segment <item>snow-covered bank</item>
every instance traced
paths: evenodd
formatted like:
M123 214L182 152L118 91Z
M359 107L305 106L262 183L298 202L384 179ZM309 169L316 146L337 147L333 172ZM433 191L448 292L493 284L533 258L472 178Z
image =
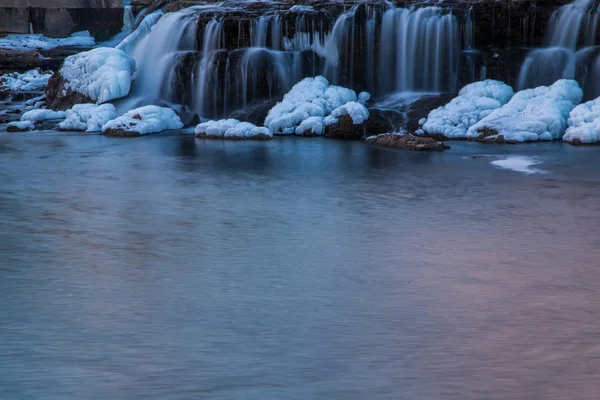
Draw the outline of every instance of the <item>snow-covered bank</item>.
M184 126L180 119L174 111L167 108L151 105L142 107L129 111L124 115L108 122L102 126L102 133L111 136L137 136L160 132L167 130L180 129Z
M66 113L62 111L56 111L45 109L36 109L25 112L21 117L21 121L27 121L36 122L50 120L60 120L66 118Z
M583 92L576 81L563 79L550 86L541 86L534 89L529 89L517 92L508 103L500 108L495 110L467 131L467 138L504 142L520 142L561 139L565 131L569 114L582 98Z
M467 137L467 130L489 114L494 110L499 108L508 102L513 95L513 91L511 87L499 81L491 80L487 80L467 85L460 90L458 97L452 99L449 103L430 112L426 119L422 119L419 123L423 128L416 133L440 134L447 138L452 139L463 138Z
M0 76L0 90L21 91L38 91L44 89L52 75L52 72L43 72L37 69L34 69L21 74L17 72L4 74Z
M563 141L572 143L573 144L590 144L600 142L600 98L595 99L579 105L572 110L567 121L568 127L563 137Z
M273 132L265 127L258 127L255 125L248 122L241 122L235 119L225 119L227 120L209 121L200 124L196 127L195 132L198 137L216 139L243 139L266 140L273 137Z
M84 31L80 32L77 32L66 38L53 38L38 34L10 34L0 38L0 48L11 49L32 49L47 50L59 47L64 47L68 46L77 47L91 47L95 45L95 39L90 35L88 31Z

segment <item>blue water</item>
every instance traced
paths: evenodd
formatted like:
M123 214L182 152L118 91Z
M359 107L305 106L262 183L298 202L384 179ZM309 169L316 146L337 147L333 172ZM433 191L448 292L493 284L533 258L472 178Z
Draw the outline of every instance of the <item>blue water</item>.
M455 143L447 153L413 153L324 139L284 139L267 142L223 142L168 135L129 139L58 133L0 134L0 399L455 399L460 400L597 399L600 392L600 147L578 148L558 143L508 146ZM495 168L490 162L510 155L535 157L542 173L528 174Z

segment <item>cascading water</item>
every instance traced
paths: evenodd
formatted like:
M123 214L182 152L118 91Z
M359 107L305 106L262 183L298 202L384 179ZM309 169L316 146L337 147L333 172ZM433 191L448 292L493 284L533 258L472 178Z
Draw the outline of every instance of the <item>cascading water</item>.
M275 3L267 12L254 11L245 3L226 2L212 5L192 7L163 15L145 37L134 44L129 52L136 60L138 69L131 97L148 102L183 104L206 118L224 117L255 102L276 99L304 77L323 75L332 83L380 94L402 91L417 91L438 92L456 90L458 69L462 47L472 42L472 28L461 28L457 17L448 10L438 7L396 8L387 3L359 3L335 16L328 11Z
M593 46L597 43L597 29L600 15L594 7L595 0L575 0L574 2L561 7L551 15L547 30L548 33L545 40L546 48L533 50L528 55L521 68L518 85L519 89L551 84L557 80L563 78L577 79L582 87L587 98L600 96L600 90L595 83L596 79L600 74L597 49Z

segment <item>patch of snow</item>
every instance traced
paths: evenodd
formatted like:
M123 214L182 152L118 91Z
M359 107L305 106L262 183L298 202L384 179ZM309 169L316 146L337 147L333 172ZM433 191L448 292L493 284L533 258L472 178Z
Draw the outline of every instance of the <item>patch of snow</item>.
M494 110L499 108L508 102L513 95L513 91L511 87L499 81L491 80L476 82L463 87L456 98L452 99L448 104L431 111L426 119L421 119L419 122L423 130L430 134L442 134L448 138L462 138L466 137L468 129L487 116Z
M338 118L342 117L344 115L349 115L355 125L359 125L364 123L369 117L369 112L366 107L362 104L357 102L348 102L332 111L331 116Z
M311 117L319 117L324 118L330 115L333 110L349 102L356 102L358 99L356 94L353 90L334 85L330 85L326 78L320 76L313 78L306 78L295 84L289 92L285 94L283 100L275 105L269 112L265 120L265 126L275 133L284 134L292 134L296 133L296 128L305 120ZM366 99L366 94L362 94L362 99Z
M88 31L84 31L80 32L77 32L66 38L52 38L39 34L10 34L0 38L0 48L13 49L37 49L46 50L64 46L68 46L91 47L95 45L95 39L90 35Z
M367 92L360 92L358 96L358 102L364 105L371 99L371 94Z
M178 115L172 109L151 105L130 110L122 116L108 122L102 126L102 132L109 130L122 130L128 132L135 132L142 135L175 129L180 129L184 126Z
M79 104L66 111L66 120L59 124L60 129L65 130L92 132L101 132L103 125L117 117L115 107L111 104L104 104L100 105L92 104Z
M52 75L52 72L41 72L37 69L33 69L21 74L16 72L4 74L0 76L0 89L4 89L12 91L28 91L43 90L47 84Z
M563 141L571 142L576 139L585 144L600 142L600 98L595 99L579 105L571 111L567 122L568 127L563 137Z
M16 121L8 124L8 127L14 127L21 131L34 130L35 126L33 122L29 121Z
M531 157L523 156L511 156L504 159L496 160L491 162L492 165L499 168L504 169L510 170L527 174L543 173L546 172L538 169L531 168L532 165L536 165L542 162L538 161Z
M45 94L28 100L24 104L28 106L35 105L45 99Z
M121 41L116 47L117 49L121 50L130 55L132 54L133 50L139 41L143 39L149 33L159 20L164 14L160 9L145 16L142 21L135 30Z
M491 135L490 139L500 135L504 135L504 140L521 142L530 141L561 139L566 128L568 115L582 99L583 91L575 80L560 79L551 86L542 86L532 89L523 90L515 94L508 103L492 112L468 130L467 137L478 138L483 130L495 131L498 135Z
M325 128L325 122L323 117L314 116L308 118L304 120L296 127L295 132L296 135L308 135L306 134L315 135L323 135Z
M195 132L197 134L203 134L210 137L237 138L251 138L265 135L271 137L273 136L272 131L264 127L258 127L255 125L248 122L241 122L236 119L224 119L215 121L213 120L201 123L196 127Z
M131 88L132 78L135 71L135 61L121 50L112 48L97 48L86 52L80 53L66 58L60 70L60 74L67 81L65 88L81 93L98 103L102 103L127 96Z
M294 5L288 10L291 12L305 12L312 11L315 9L311 6L301 5Z
M21 116L21 121L29 121L33 122L49 120L57 120L66 118L66 113L63 111L56 111L45 109L33 109L35 110L28 111Z

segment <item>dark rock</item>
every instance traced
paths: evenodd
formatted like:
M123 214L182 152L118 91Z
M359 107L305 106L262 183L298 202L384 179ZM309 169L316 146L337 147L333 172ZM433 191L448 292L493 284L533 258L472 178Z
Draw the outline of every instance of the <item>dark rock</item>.
M195 136L198 138L204 139L227 140L235 141L246 140L255 140L260 141L271 140L272 138L273 137L263 134L261 134L250 137L227 137L219 135L209 135L205 133L200 133Z
M344 139L357 140L363 138L365 131L365 124L355 125L352 119L349 115L344 115L338 119L338 123L330 125L325 128L325 137L329 138L338 139Z
M583 145L582 141L578 138L575 138L569 142L573 145Z
M375 137L371 137L366 140L366 143L387 147L411 150L416 151L443 151L450 148L450 147L429 137L422 137L410 134L405 134L401 135L397 134L383 134Z
M44 61L41 56L37 51L29 50L0 49L0 72L22 72L33 69L43 67L44 65Z
M103 135L111 137L137 137L142 136L139 132L123 130L124 129L109 129L101 133L103 134Z
M96 102L85 95L65 88L66 81L62 77L59 72L55 72L50 79L46 88L46 108L54 110L66 110L77 104L94 103Z
M197 125L200 123L200 119L198 115L198 114L191 112L176 112L184 126L182 127L185 128L192 127Z
M257 126L262 126L264 123L268 113L271 108L277 104L277 100L272 100L256 103L242 109L232 112L230 118L236 119L240 121L249 122Z
M499 133L497 130L486 127L484 127L484 128L477 131L479 133L480 133L478 137L479 140L483 140L491 136L499 135L497 134ZM502 140L504 137L501 135L498 136L502 136Z

